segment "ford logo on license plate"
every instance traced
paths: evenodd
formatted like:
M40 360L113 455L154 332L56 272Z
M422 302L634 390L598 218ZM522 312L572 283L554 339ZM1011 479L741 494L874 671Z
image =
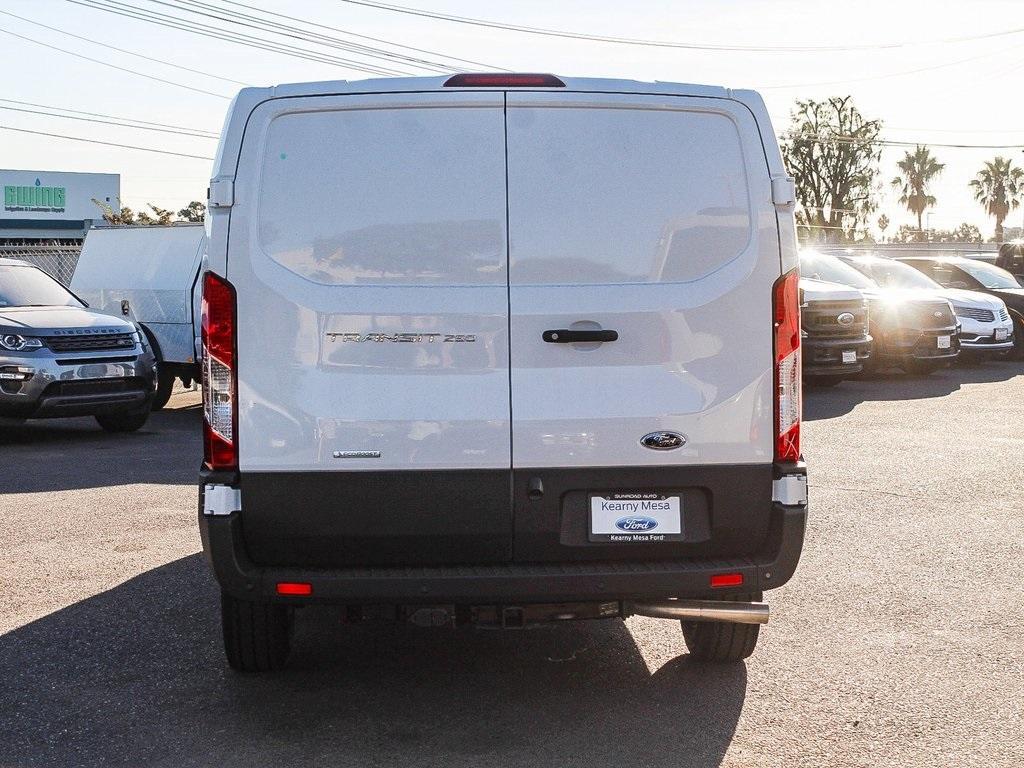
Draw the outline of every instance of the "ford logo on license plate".
M615 524L616 528L626 532L646 532L654 530L658 526L658 522L652 518L644 516L636 516L632 517L625 517L617 520Z

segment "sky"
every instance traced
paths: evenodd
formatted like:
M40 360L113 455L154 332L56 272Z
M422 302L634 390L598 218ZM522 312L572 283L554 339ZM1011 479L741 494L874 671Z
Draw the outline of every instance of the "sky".
M947 230L967 221L991 236L995 223L973 199L968 183L985 161L1001 154L1024 166L1024 0L803 2L792 0L655 0L629 3L594 0L466 2L462 0L395 0L403 6L512 24L609 36L721 46L774 47L772 51L710 50L628 45L540 36L424 18L337 0L238 0L248 5L391 41L517 71L699 83L760 90L778 131L785 129L794 100L850 94L865 117L882 119L885 139L927 143L946 168L932 190L938 201L925 226ZM115 15L80 3L110 5L111 0L0 0L0 101L0 125L212 158L217 143L209 138L152 132L119 125L104 125L13 111L11 100L219 132L230 97L242 86L321 80L356 80L375 76L333 63L303 60ZM0 168L120 173L123 204L138 209L149 203L174 210L205 196L211 161L111 147L0 129ZM879 177L886 182L879 211L892 221L888 233L914 221L888 186L904 148L885 148ZM191 15L180 8L190 0L116 0L122 6L223 26L223 22ZM936 144L1021 145L1015 148L944 148ZM112 46L196 71L187 71L114 50ZM39 43L71 51L111 66L74 57ZM1019 227L1024 213L1018 209L1005 224ZM236 32L267 35L236 26ZM226 7L225 0L201 0Z

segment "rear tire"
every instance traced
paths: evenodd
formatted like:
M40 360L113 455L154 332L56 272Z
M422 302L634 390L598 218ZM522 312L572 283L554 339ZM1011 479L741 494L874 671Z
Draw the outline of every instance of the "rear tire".
M151 407L151 411L158 411L164 408L168 402L172 394L174 385L177 377L172 374L166 374L161 371L158 375L158 384Z
M113 433L125 433L137 431L147 422L150 412L148 408L142 411L135 411L123 413L96 415L95 418L101 428L105 431Z
M221 609L224 645L228 663L235 671L251 673L275 671L283 668L290 653L293 618L290 610L285 606L270 603L240 600L222 592L221 599Z
M1024 320L1014 314L1013 319L1014 346L1007 356L1014 360L1024 360Z
M740 661L747 658L754 652L759 634L760 625L719 622L694 622L680 621L682 630L687 647L691 656L701 661L717 663L727 663ZM719 598L724 601L741 602L761 602L762 592L740 594Z

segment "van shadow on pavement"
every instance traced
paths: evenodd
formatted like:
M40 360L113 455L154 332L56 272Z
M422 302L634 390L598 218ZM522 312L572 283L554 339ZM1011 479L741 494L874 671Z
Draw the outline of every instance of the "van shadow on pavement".
M299 765L570 765L719 766L732 738L746 694L745 665L703 666L682 655L650 674L626 626L618 620L572 623L524 631L428 630L388 623L343 626L334 609L313 608L300 612L296 624L296 650L286 671L256 678L229 672L222 656L216 588L200 555L193 555L150 571L112 589L0 636L0 766L56 765L282 766Z
M91 417L31 420L18 425L0 424L0 457L5 469L5 480L0 482L0 493L25 493L105 487L142 483L149 484L187 484L196 482L202 453L200 405L189 405L155 412L139 432L123 434L104 433Z
M1006 381L1024 372L1024 364L1018 361L999 361L972 365L956 364L927 375L904 374L895 369L879 374L850 379L828 388L804 386L804 419L808 421L842 416L852 411L859 403L867 401L895 401L942 397L959 390L963 385Z

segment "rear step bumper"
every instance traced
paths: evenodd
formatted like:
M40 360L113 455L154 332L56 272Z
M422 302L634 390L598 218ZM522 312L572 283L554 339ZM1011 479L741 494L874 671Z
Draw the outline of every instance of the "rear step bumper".
M204 552L222 588L236 598L291 603L386 604L484 604L622 600L709 597L720 593L761 591L777 587L789 580L797 567L804 537L807 506L785 506L775 502L768 536L758 554L744 558L532 564L467 565L436 567L368 567L325 569L301 569L257 566L246 555L240 513L205 517L200 510L199 522ZM276 593L281 582L311 584L310 595L282 596ZM742 584L716 589L710 587L711 576L725 573L742 575Z

